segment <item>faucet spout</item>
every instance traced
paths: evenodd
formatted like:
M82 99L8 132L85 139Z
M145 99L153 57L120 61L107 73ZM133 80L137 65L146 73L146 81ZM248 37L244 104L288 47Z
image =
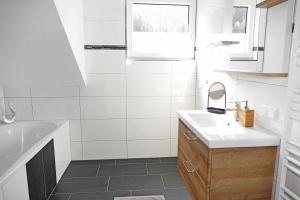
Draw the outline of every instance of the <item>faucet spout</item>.
M236 102L235 104L236 110L236 120L238 123L239 120L239 116L240 118L239 114L241 107L241 106L240 102Z
M2 122L5 124L10 124L14 122L16 118L16 113L14 109L13 109L11 105L7 106L9 107L11 114L11 116L9 116L5 114L2 116Z
M235 117L237 118L235 119L238 123L240 116L241 105L242 103L246 103L245 109L246 108L248 108L248 101L235 101L233 102L227 102L230 103L234 103L235 107L234 109L230 109L228 110L232 110L236 111Z

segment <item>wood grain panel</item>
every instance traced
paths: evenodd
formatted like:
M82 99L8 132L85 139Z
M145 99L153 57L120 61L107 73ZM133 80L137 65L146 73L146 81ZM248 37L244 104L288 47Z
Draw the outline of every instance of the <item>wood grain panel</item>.
M179 124L179 148L183 148L182 149L187 157L187 161L188 159L192 165L193 168L195 168L198 174L203 182L204 185L209 185L210 179L209 175L210 173L210 168L209 170L210 162L211 158L209 157L211 156L210 151L206 145L198 138L193 134L189 128L185 126L181 121ZM184 134L189 134L190 139L191 138L197 138L196 140L189 141Z
M193 196L193 200L270 200L272 195L273 180L274 174L277 151L277 147L262 147L210 149L198 138L190 130L181 120L179 124L178 165L178 170L188 186L189 190Z
M208 195L209 189L208 187L203 185L203 184L200 180L200 178L196 172L192 173L189 173L186 169L183 163L187 160L187 158L181 149L179 148L178 154L177 167L184 181L188 187L188 189L193 199L194 200L209 200L209 196Z
M262 198L271 198L272 193L273 179L275 167L277 148L275 147L261 147L257 148L235 148L217 149L213 149L212 155L211 188L210 194L212 199L217 199L224 198L231 199L237 196L241 199L257 199L257 197Z
M256 5L258 6L255 7L260 8L270 8L277 5L287 1L289 0L266 0Z

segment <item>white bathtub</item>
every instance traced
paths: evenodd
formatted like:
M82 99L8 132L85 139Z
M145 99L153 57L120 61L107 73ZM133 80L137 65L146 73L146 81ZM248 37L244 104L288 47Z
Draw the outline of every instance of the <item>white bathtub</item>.
M29 121L27 122L17 122L10 125L0 125L0 184L4 182L15 171L19 168L23 166L24 167L29 160L38 152L52 139L54 139L56 165L57 169L57 175L59 180L63 172L70 161L69 136L69 125L68 121L49 122L45 121Z

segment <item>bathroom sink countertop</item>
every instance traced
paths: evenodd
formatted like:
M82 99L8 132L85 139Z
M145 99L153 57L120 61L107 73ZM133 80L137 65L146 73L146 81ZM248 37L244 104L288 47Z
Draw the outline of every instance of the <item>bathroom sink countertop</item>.
M280 137L274 133L271 132L261 127L257 126L250 128L245 128L235 121L235 112L228 112L224 115L209 113L204 110L194 110L190 111L179 111L178 114L179 117L193 132L200 139L210 148L223 148L246 147L275 146L280 146Z

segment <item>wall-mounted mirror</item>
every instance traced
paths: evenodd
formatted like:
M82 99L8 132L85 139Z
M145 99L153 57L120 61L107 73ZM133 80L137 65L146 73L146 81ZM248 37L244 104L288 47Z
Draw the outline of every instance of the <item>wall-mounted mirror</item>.
M256 8L258 1L256 0L234 0L233 4L232 19L232 41L239 41L239 44L231 45L230 50L230 68L234 69L238 69L252 71L263 71L264 47L266 27L266 23L267 13L266 9L262 9Z
M269 73L287 73L289 64L289 55L291 46L292 28L295 2L294 0L282 2L273 7L265 8L257 8L257 5L265 0L233 0L232 31L232 39L240 42L236 45L231 45L230 50L230 56L231 60L230 65L230 69L234 70L234 69L238 70Z
M211 52L204 57L207 66L217 70L229 71L277 73L287 73L289 64L289 54L291 45L293 17L295 0L282 2L275 6L268 8L257 8L257 4L259 4L264 0L199 0L197 12L197 45L199 52L204 55L207 51ZM205 57L210 57L207 61ZM217 57L220 59L213 59Z

